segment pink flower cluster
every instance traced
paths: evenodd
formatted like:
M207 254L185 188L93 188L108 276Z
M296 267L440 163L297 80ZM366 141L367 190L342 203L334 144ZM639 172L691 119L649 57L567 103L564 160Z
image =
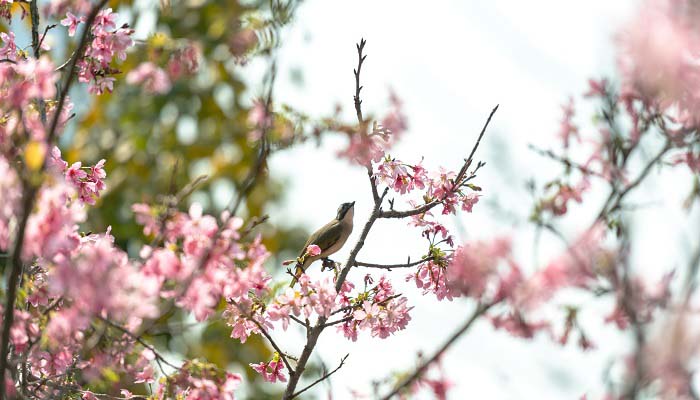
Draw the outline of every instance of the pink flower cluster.
M166 67L167 71L152 62L148 61L142 63L128 73L126 79L128 84L142 86L148 94L164 94L169 92L174 82L179 79L185 76L190 76L196 73L199 67L199 50L197 45L189 41L187 44L173 52Z
M287 380L286 376L282 373L285 367L284 364L281 360L279 354L275 353L273 360L266 362L261 362L257 364L250 364L251 367L262 376L265 381L269 382L274 383L278 381L282 382L286 382Z
M696 8L686 0L647 0L644 5L621 32L618 39L619 49L618 65L624 79L623 97L638 98L653 102L664 110L677 105L678 121L685 126L697 126L700 121L696 111L700 105L700 98L697 93L700 86L700 69L695 60L700 51L700 31L695 23L699 14Z
M105 182L106 174L104 167L106 161L103 159L93 166L89 167L82 167L82 162L75 162L69 168L67 162L61 158L61 153L58 147L53 147L49 164L65 176L66 182L75 189L81 202L85 204L94 205L96 199L100 197L100 192L105 190L106 186Z
M212 216L203 214L201 206L195 203L190 208L188 213L177 212L164 221L158 210L144 204L135 204L132 208L138 221L144 225L144 234L161 235L167 241L163 249L153 249L146 247L141 251L145 273L156 278L161 286L174 283L182 285L181 292L164 290L161 294L166 297L175 296L177 305L193 312L198 321L203 321L215 312L217 306L222 299L246 299L250 290L261 294L265 289L270 278L262 264L270 256L258 236L252 243L243 244L238 241L241 236L239 231L244 221L238 217L230 217L226 211L221 215L221 224Z
M197 43L189 41L182 46L176 49L170 56L167 66L167 70L170 77L173 81L181 78L182 77L194 75L199 69L201 55L201 51Z
M191 361L186 361L176 373L161 380L157 388L152 395L152 398L156 400L177 399L191 399L196 400L200 399L235 400L235 396L234 392L240 385L242 379L241 375L224 371L211 364L195 360Z
M569 209L569 204L572 200L580 204L583 200L583 195L590 187L590 182L588 177L584 176L579 183L573 185L556 181L546 185L546 188L557 188L550 197L540 200L537 207L538 207L539 211L548 211L557 216L561 216L567 213Z
M435 172L429 172L419 163L414 165L408 164L394 158L386 157L378 167L375 175L380 181L400 194L406 194L417 189L426 191L421 197L427 201L439 201L442 206L442 214L454 214L458 205L463 211L472 212L473 207L478 201L479 195L471 192L465 193L461 187L455 187L456 173L442 168Z
M0 63L0 97L4 100L0 105L0 153L13 157L20 150L12 138L21 136L23 141L29 139L40 142L46 137L46 130L37 100L49 100L55 96L58 76L53 63L45 55L38 59L25 58L15 43L15 36L13 32L1 32L0 37L1 42L0 53L0 60L8 60ZM50 118L54 108L52 104L43 104L46 115ZM66 114L62 115L60 122L65 122L70 106L63 110Z
M346 338L356 341L359 329L370 331L372 337L386 338L406 328L411 319L409 312L414 308L407 305L407 298L396 294L389 280L383 275L375 286L370 289L359 293L349 301L350 306L346 308L344 322L338 327L338 331L342 331ZM365 283L373 283L369 274L365 279Z
M403 112L402 103L392 91L390 98L390 112L381 120L381 124L375 121L372 125L370 132L353 132L349 134L350 141L348 147L337 154L342 157L346 158L359 164L365 166L380 162L385 155L385 151L391 147L407 128L407 119Z
M119 71L111 67L111 63L115 58L122 61L126 59L126 50L134 44L131 35L135 32L126 25L117 28L116 22L119 15L112 12L112 8L106 8L98 13L90 29L91 39L85 51L84 57L80 58L77 64L78 68L78 81L89 84L89 93L100 95L106 91L112 92L115 79L111 76ZM80 23L84 23L84 16L78 17L68 12L66 18L61 21L64 26L68 26L70 35L75 34L77 28Z
M171 87L171 82L167 73L162 69L151 62L143 62L127 74L126 79L127 83L133 85L142 85L146 92L153 94L163 94L168 92Z

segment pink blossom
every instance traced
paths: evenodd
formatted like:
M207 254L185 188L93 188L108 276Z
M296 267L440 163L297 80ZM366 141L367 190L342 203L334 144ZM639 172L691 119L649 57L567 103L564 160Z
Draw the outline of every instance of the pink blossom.
M321 254L321 250L319 246L312 244L313 245L309 245L306 250L306 255L313 257L317 256Z
M403 112L403 104L394 91L391 91L389 96L390 106L390 112L382 118L381 124L388 132L392 134L392 139L395 140L403 134L408 128L407 119Z
M248 139L252 141L260 140L264 131L272 127L273 121L273 116L266 102L261 99L255 99L253 104L250 110L249 110L247 122L253 128L248 135Z
M148 93L161 94L167 93L170 89L171 85L170 79L164 71L151 62L144 62L128 73L126 79L127 83L134 85L142 85Z
M385 147L387 147L387 143L380 134L374 135L368 135L364 133L355 133L350 136L350 140L347 148L338 153L339 156L354 161L361 165L369 165L373 162L376 163L380 161L384 156Z
M569 149L570 142L572 137L574 137L578 140L579 144L581 140L579 135L579 131L578 127L574 124L573 119L574 115L575 115L573 98L570 97L568 102L562 106L563 114L558 135L561 139L565 149Z
M85 16L77 17L72 13L67 11L66 18L60 21L61 25L69 27L69 36L73 37L80 23L85 22Z
M14 32L10 31L11 32L4 32L0 33L0 40L2 40L3 44L0 48L0 59L7 59L13 61L18 61L17 54L17 50L15 42L15 36Z
M447 280L449 285L463 293L464 295L476 298L481 298L485 293L488 285L497 275L497 268L501 260L507 260L510 256L511 247L509 239L500 238L491 242L484 242L468 243L460 247L456 250L447 270Z
M495 329L501 329L505 330L513 336L523 338L529 339L534 337L536 333L542 331L547 333L551 333L551 327L549 322L545 321L536 321L538 322L527 321L524 315L518 312L510 312L491 317L491 321Z
M274 383L278 381L282 382L286 382L287 380L286 376L283 374L284 366L283 362L279 360L279 356L276 356L273 360L267 363L263 362L256 364L249 364L252 368L262 376L263 376L264 380L268 382Z
M373 304L367 301L364 301L361 309L357 310L353 313L353 317L356 321L360 321L362 326L371 326L373 322L379 318L380 308L377 304Z
M465 195L460 197L460 201L462 202L462 210L471 213L473 208L476 203L478 203L480 195L478 195L473 193L469 193Z
M550 262L542 269L526 280L524 284L515 290L514 294L516 303L523 307L530 308L540 304L550 298L560 289L564 287L577 287L587 289L592 287L596 282L599 273L609 271L614 263L616 255L614 251L605 247L603 243L605 230L603 226L598 225L586 231L563 253Z
M184 75L192 75L197 72L199 65L200 50L196 44L191 42L181 48L180 48L173 53L170 58L167 65L167 70L172 80L180 79L179 78Z
M694 59L700 50L700 42L695 22L698 15L694 9L675 0L647 0L636 15L629 22L620 33L618 38L619 50L618 64L624 79L622 98L626 99L641 98L654 101L664 108L677 104L679 109L679 115L684 115L682 123L688 125L695 125L698 121L693 112L700 103L696 93L700 85L700 76Z
M450 302L453 298L461 296L461 292L453 285L449 285L447 279L446 267L432 261L428 261L418 267L415 273L409 274L406 278L407 281L414 281L417 288L422 289L424 295L431 292L435 295L438 300L448 299Z

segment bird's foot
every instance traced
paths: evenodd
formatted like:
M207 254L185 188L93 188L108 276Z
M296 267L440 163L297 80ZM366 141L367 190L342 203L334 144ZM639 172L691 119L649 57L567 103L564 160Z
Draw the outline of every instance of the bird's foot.
M329 258L325 257L327 258L322 258L322 271L327 270L325 269L331 270L335 270L338 264L334 261Z

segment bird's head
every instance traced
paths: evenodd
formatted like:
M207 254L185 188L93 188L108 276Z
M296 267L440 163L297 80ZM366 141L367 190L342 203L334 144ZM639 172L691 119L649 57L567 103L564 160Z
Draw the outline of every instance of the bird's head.
M337 211L337 215L336 219L340 221L347 218L348 219L352 220L355 201L347 203L342 203L339 207Z

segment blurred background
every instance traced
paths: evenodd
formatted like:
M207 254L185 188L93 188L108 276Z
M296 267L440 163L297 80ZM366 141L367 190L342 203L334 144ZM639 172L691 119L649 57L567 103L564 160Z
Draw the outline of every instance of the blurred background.
M457 169L467 155L492 107L501 104L476 156L487 164L475 182L485 190L472 215L463 213L448 223L458 242L511 235L518 260L530 271L562 249L561 242L527 223L534 202L526 182L544 182L556 176L560 166L528 150L529 143L542 148L554 148L563 104L573 95L577 106L576 122L585 130L595 105L580 101L590 78L615 77L615 32L639 4L634 0L569 2L551 0L433 1L366 1L338 2L307 0L279 10L273 2L186 0L163 4L150 0L111 4L135 29L140 43L121 68L127 72L142 61L157 61L182 40L198 40L204 56L197 76L176 82L167 94L153 96L120 81L114 93L77 107L78 128L64 134L61 145L68 160L91 163L106 157L109 189L89 219L92 229L103 230L111 224L123 247L135 252L144 241L129 208L135 202L159 202L158 195L183 186L205 173L209 178L187 201L201 203L210 213L222 210L238 190L256 155L249 139L249 111L255 99L266 96L272 63L276 64L274 107L287 124L303 130L303 122L338 114L346 122L353 123L355 43L367 38L362 97L366 116L380 116L387 111L391 90L401 99L410 127L390 154L408 162L423 160L428 169ZM580 318L596 348L582 353L573 343L563 347L542 336L529 343L493 330L484 320L460 340L443 360L444 369L454 385L449 398L515 399L520 398L558 399L601 396L605 390L603 376L613 361L630 351L630 339L600 321L612 308L612 302L594 302L571 293L568 302L590 302ZM341 202L356 201L355 224L363 224L372 206L365 170L336 157L348 142L344 135L323 135L286 148L281 144L269 158L269 173L247 198L244 216L269 215L269 222L261 227L266 246L275 254L268 268L280 278L284 272L280 261L294 256L310 232L331 219ZM468 316L474 304L467 301L439 302L404 283L405 272L394 271L394 283L414 307L410 328L384 340L362 336L355 344L331 332L322 336L313 359L314 367L333 367L349 352L347 364L313 394L321 398L348 399L352 391L371 394L372 382L412 368L420 352L430 353ZM648 206L634 222L635 267L654 279L687 257L689 240L697 235L685 221L698 219L679 208L685 194L676 183L688 181L685 170L651 177L652 189L642 189L635 195ZM244 345L229 338L230 330L222 323L196 324L186 315L171 315L161 321L163 334L149 338L178 358L178 354L201 357L246 375L242 398L278 398L281 386L263 384L246 364L269 358L271 351L256 336ZM405 221L378 221L358 259L367 262L396 263L421 256L425 250L419 230L406 228ZM590 221L605 193L591 192L583 205L564 218L561 230L572 238ZM303 346L301 331L276 332L291 353ZM350 279L358 283L367 271L355 269ZM53 36L56 51L63 51L60 37ZM344 261L348 247L334 258ZM80 104L80 91L71 95ZM257 40L246 41L251 30ZM296 110L282 112L285 104Z

